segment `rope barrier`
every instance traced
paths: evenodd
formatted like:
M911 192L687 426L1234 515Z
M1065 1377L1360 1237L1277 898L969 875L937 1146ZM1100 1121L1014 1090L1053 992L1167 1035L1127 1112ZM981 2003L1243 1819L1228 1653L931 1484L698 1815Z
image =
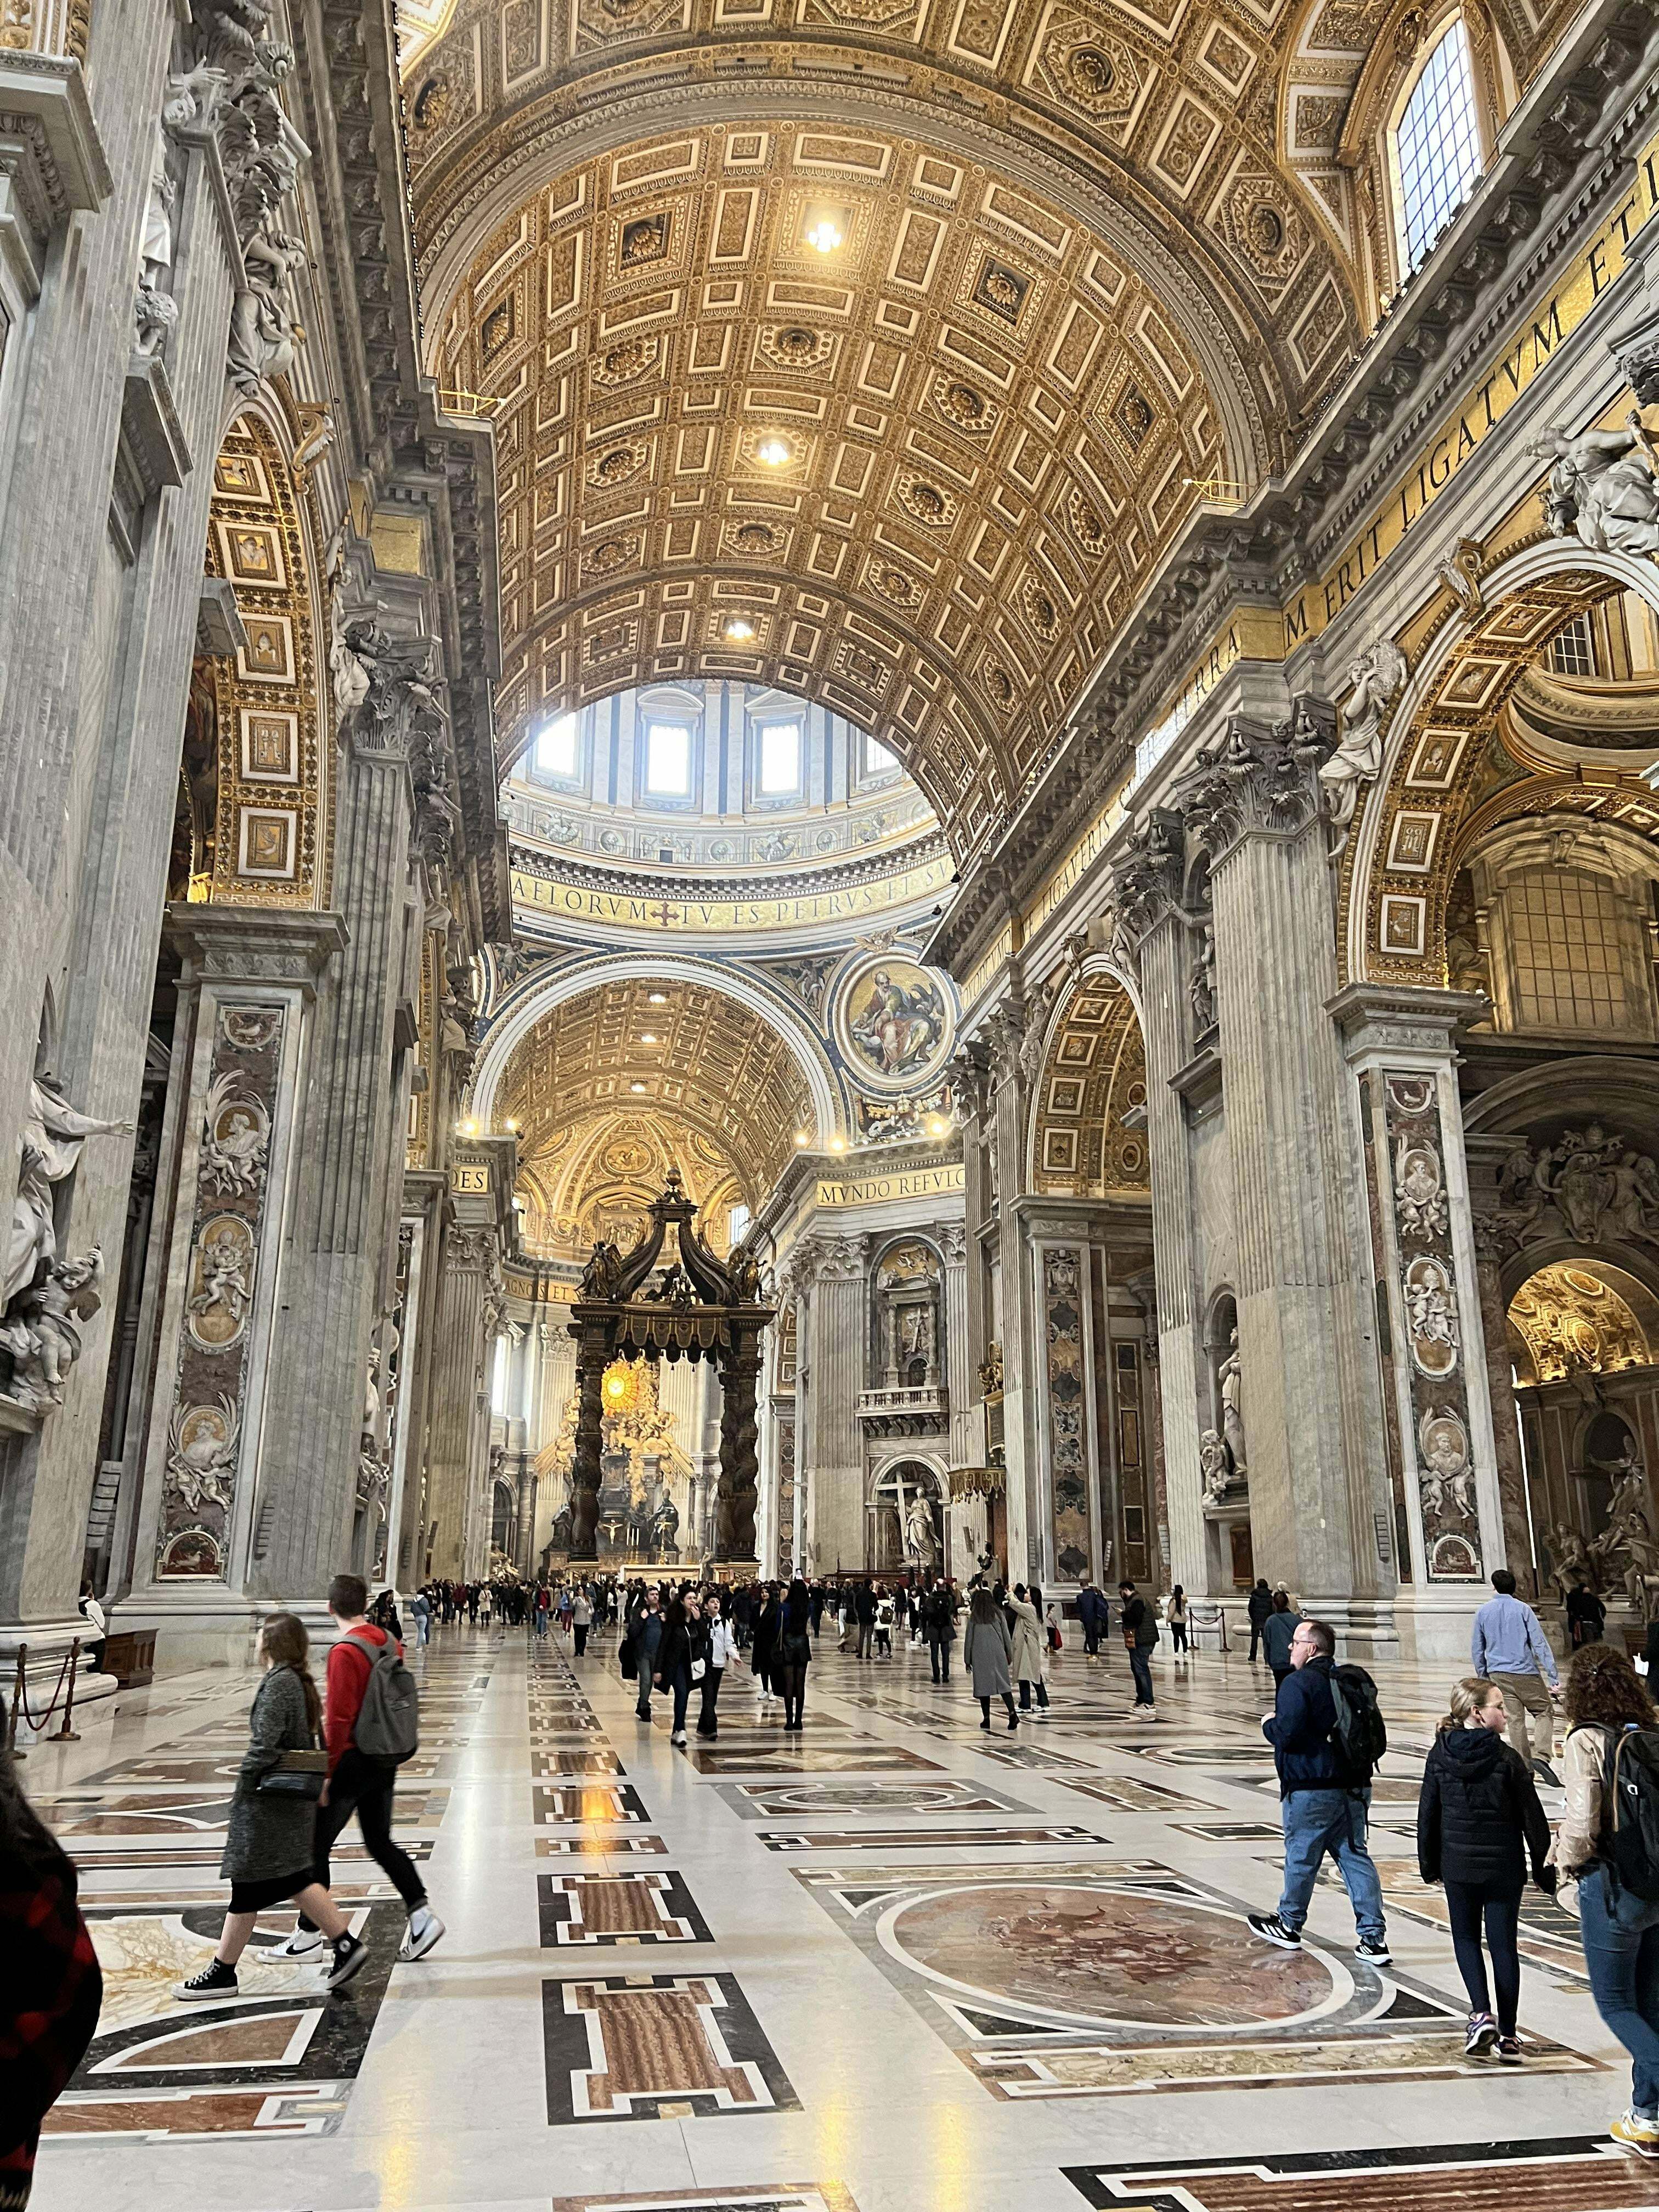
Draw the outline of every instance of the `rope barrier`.
M51 1741L79 1741L79 1736L70 1726L81 1639L76 1638L60 1668L52 1696L44 1713L37 1715L29 1704L26 1645L20 1645L9 1723L9 1747L16 1757L28 1755L16 1750L15 1737L19 1716L39 1741L58 1708L60 1698L64 1698L64 1719Z

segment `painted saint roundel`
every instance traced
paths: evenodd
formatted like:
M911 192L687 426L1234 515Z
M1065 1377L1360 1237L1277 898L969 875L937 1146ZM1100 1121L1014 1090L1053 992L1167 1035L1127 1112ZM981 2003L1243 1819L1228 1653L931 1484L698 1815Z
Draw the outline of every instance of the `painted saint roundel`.
M943 986L929 971L903 956L883 953L858 966L843 981L836 995L834 1020L836 1040L859 1086L878 1091L914 1091L925 1085L942 1070L954 1042L954 1016Z

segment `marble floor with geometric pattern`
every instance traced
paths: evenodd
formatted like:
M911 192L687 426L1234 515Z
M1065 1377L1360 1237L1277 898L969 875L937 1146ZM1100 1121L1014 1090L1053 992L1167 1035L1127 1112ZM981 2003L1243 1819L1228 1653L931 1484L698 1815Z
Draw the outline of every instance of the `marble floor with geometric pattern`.
M1242 1916L1277 1899L1279 1849L1271 1759L1258 1732L1271 1679L1237 1655L1158 1661L1159 1724L1132 1722L1124 1654L1058 1659L1048 1723L984 1735L963 1682L934 1687L923 1651L861 1664L821 1643L799 1737L738 1668L723 1684L719 1743L676 1752L661 1698L652 1729L638 1723L608 1639L576 1665L562 1642L452 1626L413 1659L423 1675L422 1748L398 1785L398 1823L449 1930L427 1961L398 1962L402 1909L351 1831L334 1859L337 1898L369 1944L371 1966L347 1993L324 1996L315 1968L272 1956L292 1917L264 1917L233 2002L183 2007L170 1990L208 1957L224 1906L216 1870L252 1678L205 1671L161 1681L87 1715L83 1741L31 1753L27 1786L77 1862L106 1986L100 2036L47 2126L34 2199L41 2212L174 2212L183 2204L258 2212L702 2207L774 2212L957 2212L975 2206L1241 2212L1313 2198L1337 2212L1460 2204L1559 2212L1659 2203L1659 2175L1607 2143L1629 2075L1588 1997L1572 1921L1533 1891L1523 1917L1522 2069L1463 2057L1463 2006L1437 1893L1417 1881L1412 1832L1418 1776L1445 1686L1437 1671L1379 1670L1393 1743L1376 1790L1372 1841L1389 1903L1392 1968L1357 1961L1346 1897L1322 1882L1299 1956L1254 1942Z

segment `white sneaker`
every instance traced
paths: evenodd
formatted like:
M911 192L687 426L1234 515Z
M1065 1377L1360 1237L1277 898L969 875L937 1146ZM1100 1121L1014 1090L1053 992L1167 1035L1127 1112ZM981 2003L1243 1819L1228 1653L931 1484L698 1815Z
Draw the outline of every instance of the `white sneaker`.
M416 1907L410 1915L405 1934L399 1948L399 1960L413 1961L423 1958L436 1944L446 1932L445 1925L428 1905L423 1905Z
M311 1956L323 1946L324 1939L320 1930L302 1929L296 1926L292 1934L269 1955L279 1959L298 1959Z
M673 1746L683 1747L687 1744L688 1739L686 1732L683 1730L672 1732L671 1735L671 1742Z

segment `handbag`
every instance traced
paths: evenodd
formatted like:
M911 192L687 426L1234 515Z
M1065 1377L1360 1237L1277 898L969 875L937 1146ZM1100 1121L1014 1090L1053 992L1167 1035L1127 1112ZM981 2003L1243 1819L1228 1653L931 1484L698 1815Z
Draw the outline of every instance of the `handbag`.
M305 1799L314 1802L319 1800L327 1778L328 1761L326 1751L313 1749L289 1749L281 1753L276 1765L260 1776L255 1786L257 1794Z
M702 1680L706 1672L707 1663L703 1658L698 1657L691 1661L690 1672L692 1682L696 1683Z

